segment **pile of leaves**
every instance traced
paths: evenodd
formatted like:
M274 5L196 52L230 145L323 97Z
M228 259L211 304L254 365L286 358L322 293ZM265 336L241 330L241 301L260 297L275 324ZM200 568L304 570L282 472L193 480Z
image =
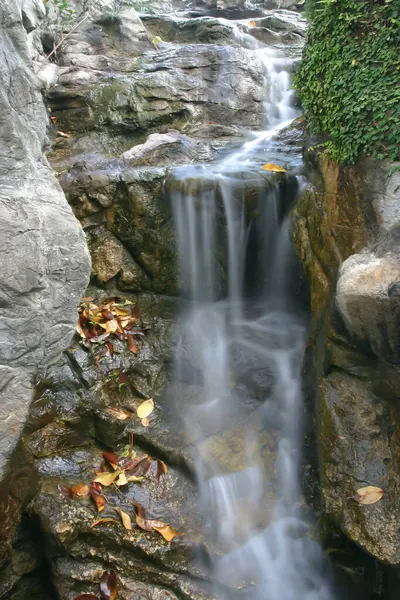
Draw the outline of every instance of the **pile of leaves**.
M93 594L81 594L77 596L74 600L115 600L117 597L118 588L117 583L117 577L114 571L107 572L106 570L103 574L100 580L100 597Z
M79 319L77 327L77 331L81 337L82 343L86 348L91 349L94 344L103 344L112 359L114 356L114 347L111 339L126 340L129 349L133 354L138 354L139 350L138 340L144 335L143 330L137 327L137 320L140 315L140 306L128 300L117 297L109 298L104 299L100 304L96 304L93 297L83 298L79 309Z
M397 161L400 157L400 113L399 58L398 43L400 32L400 0L306 0L307 17L310 23L304 55L294 83L301 99L307 124L311 132L327 134L331 137L324 145L325 153L339 162L354 163L361 154L368 154L378 159L390 158Z
M65 487L59 486L60 493L74 499L83 498L92 499L99 514L104 511L106 504L110 504L104 489L112 486L119 491L130 483L141 484L146 475L150 475L153 465L156 465L156 477L158 481L169 472L167 466L161 459L156 459L146 454L138 455L133 447L133 434L130 434L130 442L119 457L115 452L104 452L102 462L91 483L80 483L71 487ZM118 506L109 506L119 515L120 520L110 517L102 517L97 519L91 524L91 528L107 523L122 524L127 531L133 528L132 518L137 527L148 532L158 532L167 542L171 542L175 537L185 535L181 532L177 532L169 523L158 520L147 518L143 507L139 502L125 500L133 505L133 516L124 511Z

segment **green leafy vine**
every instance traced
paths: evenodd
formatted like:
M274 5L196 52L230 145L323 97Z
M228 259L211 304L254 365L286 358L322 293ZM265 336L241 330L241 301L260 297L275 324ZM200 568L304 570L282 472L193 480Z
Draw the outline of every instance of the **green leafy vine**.
M399 50L400 28L400 0L307 0L306 9L310 25L302 62L296 75L294 84L301 99L307 124L313 133L329 134L329 139L324 145L326 153L333 159L346 163L354 163L361 154L368 154L377 159L389 158L397 161L400 157L400 55Z

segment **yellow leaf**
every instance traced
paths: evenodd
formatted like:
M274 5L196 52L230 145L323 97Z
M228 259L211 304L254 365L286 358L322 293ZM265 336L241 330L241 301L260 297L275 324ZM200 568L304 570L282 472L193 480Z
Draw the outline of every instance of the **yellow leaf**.
M116 481L116 485L118 486L127 485L128 481L124 472L121 472L117 480Z
M116 471L112 473L105 472L101 473L98 473L95 479L94 478L94 482L99 483L102 485L107 486L105 487L112 485L116 479L120 476L121 472L122 471Z
M138 407L137 412L138 417L141 419L147 418L153 411L154 409L154 403L153 399L150 399L145 401Z
M148 427L150 423L149 419L146 417L142 419L141 422L144 427Z
M161 37L159 36L155 36L152 40L153 45L157 48L158 44L162 42L163 41Z
M287 172L285 171L287 170L282 167L273 163L268 163L262 166L262 170L273 172Z
M127 478L128 483L129 482L140 483L143 481L144 477L138 476L131 476Z
M120 507L116 507L114 510L120 515L122 522L126 530L132 530L132 524L130 516L119 508Z
M377 502L381 499L385 492L380 488L373 486L367 486L362 488L358 489L353 497L358 503L365 505L369 504L373 504Z
M250 20L248 23L249 26L254 27L257 25L255 21L254 20Z
M184 536L184 532L177 532L171 525L165 524L164 526L158 527L153 525L153 529L162 535L162 536L166 541L171 542L175 537L180 536Z
M356 61L354 58L351 63L353 65L357 64L356 63Z

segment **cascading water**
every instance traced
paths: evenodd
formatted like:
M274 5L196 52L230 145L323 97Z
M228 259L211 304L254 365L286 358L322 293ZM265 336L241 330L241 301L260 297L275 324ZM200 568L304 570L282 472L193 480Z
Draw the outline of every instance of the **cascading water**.
M190 306L180 320L176 359L177 380L189 381L200 390L196 401L184 411L183 418L187 437L193 448L208 540L215 550L212 573L216 596L227 600L239 594L252 600L327 600L332 598L318 545L308 538L309 527L303 516L299 468L301 445L302 398L300 373L305 344L305 322L292 297L295 273L288 231L287 209L296 194L296 185L286 188L277 183L255 181L258 196L256 211L247 196L254 183L254 176L242 176L245 165L254 165L254 153L275 153L274 137L298 115L291 103L290 76L290 59L281 52L258 46L257 51L266 65L266 84L269 94L265 104L268 130L257 134L238 151L210 167L193 166L178 169L175 174L175 191L171 195L181 262L182 281Z

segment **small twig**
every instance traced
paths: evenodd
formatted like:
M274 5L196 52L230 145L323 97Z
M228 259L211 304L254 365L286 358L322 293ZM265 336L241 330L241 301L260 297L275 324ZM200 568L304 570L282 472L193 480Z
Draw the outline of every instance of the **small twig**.
M52 58L51 57L57 50L73 32L87 19L89 15L85 15L82 20L77 23L66 35L62 37L61 41L59 42L47 56L48 59Z

